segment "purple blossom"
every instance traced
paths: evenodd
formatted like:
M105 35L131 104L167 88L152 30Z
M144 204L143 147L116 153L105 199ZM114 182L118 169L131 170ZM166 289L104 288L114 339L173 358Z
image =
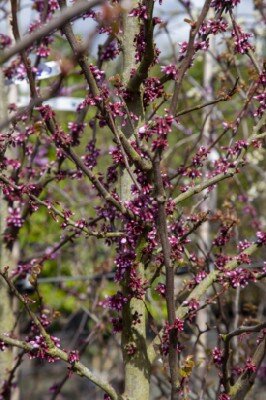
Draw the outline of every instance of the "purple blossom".
M248 41L251 36L252 38L252 34L244 33L239 25L235 24L232 33L232 37L234 38L235 50L236 53L244 54L248 52L249 49L252 49L252 45Z
M204 39L206 40L199 40L195 41L194 45L195 51L203 50L204 51L208 50L209 44L209 39Z
M50 54L50 49L46 45L42 44L39 46L38 47L36 53L39 56L43 58L47 58Z
M259 230L256 234L259 243L265 245L266 243L266 232L260 231Z
M189 301L185 301L184 304L187 308L188 306L189 311L194 311L198 310L199 306L199 304L200 304L198 300L194 299L190 299Z
M107 175L107 182L108 184L117 182L118 176L117 166L113 165L109 167L108 166Z
M53 12L57 10L58 8L59 10L59 5L57 0L48 0L49 8L50 12Z
M146 282L141 279L134 268L131 268L130 275L129 287L130 295L133 297L140 299L142 299L145 294L146 291L145 286Z
M128 298L123 295L122 292L118 291L115 295L107 297L107 298L100 302L98 304L104 308L109 308L113 310L120 311L121 311L125 303L126 304L128 302Z
M37 108L41 114L45 121L47 121L51 119L55 116L55 114L51 107L48 105L43 105L45 106L41 106Z
M166 322L163 328L163 333L162 337L161 350L163 355L167 355L169 351L169 344L170 333L174 330L177 335L178 335L178 333L183 331L184 329L184 321L178 318L176 318L173 325L169 325L169 324L170 323ZM177 353L179 351L178 344L176 349Z
M80 360L79 353L77 350L72 350L74 351L70 351L68 357L68 361L70 364L74 364L76 362Z
M86 124L85 123L69 122L68 125L68 127L71 133L72 137L72 145L75 146L79 145L80 143L80 136L83 132L86 126Z
M138 17L139 19L146 20L148 19L147 11L147 7L139 2L137 7L133 9L132 10L129 14L129 16L134 17Z
M222 350L217 347L215 347L212 352L212 355L214 363L218 365L221 365L223 360L223 354Z
M172 79L176 79L177 75L178 75L178 71L175 65L171 64L161 67L162 72L164 73Z
M217 236L213 241L213 244L218 247L222 247L226 245L229 241L232 235L231 229L226 226L223 226L220 230L219 234Z
M22 227L24 221L23 220L21 216L21 210L18 206L17 208L13 208L9 207L8 210L8 217L6 218L7 224L7 226L11 227L15 227L19 228Z
M88 106L95 106L99 100L101 100L102 99L97 99L95 96L94 98L90 95L88 95L83 101L83 102L78 105L77 110L77 111L81 111L83 109Z
M58 4L57 0L48 0L48 12L50 13L55 11L59 8L59 4ZM34 6L36 10L40 13L43 12L44 8L45 8L45 4L44 0L35 0L34 2Z
M1 352L5 351L6 347L7 347L5 343L5 341L4 343L1 339L0 342L0 351L3 351Z
M69 122L68 125L69 130L70 128L71 133L77 135L75 134L79 134L82 133L86 125L85 123L79 123L73 122Z
M142 322L141 321L142 314L140 314L136 311L135 311L132 316L132 324L134 325L136 325Z
M245 240L239 242L238 245L238 250L241 252L248 248L251 244L250 242L245 239Z
M123 327L122 320L122 318L120 317L116 318L111 318L111 322L113 326L113 333L116 333L114 334L121 332Z
M228 23L224 20L223 19L217 20L209 19L203 23L199 31L200 34L203 35L213 34L215 35L226 31L228 27Z
M180 332L184 330L184 321L178 318L176 318L173 325L170 329L172 330L173 329L178 330L176 331Z
M158 136L157 137L157 138L153 140L152 145L152 150L154 151L158 149L164 150L168 145L167 136L171 131L173 122L174 122L174 117L167 113L165 117L156 117L153 125L146 134L147 135L149 134Z
M237 260L239 264L246 264L250 265L251 264L251 260L249 255L245 253L241 253L237 256Z
M122 117L126 114L123 103L120 101L118 101L113 103L110 102L109 104L109 108L113 117L114 118L118 117Z
M262 72L259 77L259 81L261 84L262 85L265 87L266 85L266 70L262 71Z
M254 99L258 101L260 104L260 105L256 111L255 110L254 116L257 117L262 117L266 110L266 92L263 92L258 95L254 96Z
M41 21L40 20L36 20L32 22L29 25L28 32L31 33L39 29L41 25Z
M101 49L100 58L101 61L107 61L115 59L117 55L118 55L120 51L118 47L117 48L117 43L114 41L113 41L110 43L105 47Z
M155 289L155 291L159 293L162 297L165 297L166 292L166 288L165 284L161 283L159 283Z
M186 53L188 45L188 42L186 41L182 42L180 42L178 43L180 47L179 52L180 54L184 55Z
M144 82L144 89L145 87L143 101L145 106L146 106L151 103L158 98L162 97L164 93L164 89L163 86L158 78L150 77L151 78L147 78ZM145 127L141 127L143 128L142 131ZM139 133L141 133L140 131L139 129Z
M10 46L12 42L11 38L9 36L2 33L0 33L0 49L3 49Z
M253 273L250 271L244 268L237 268L231 271L225 271L224 276L226 278L230 281L229 282L233 288L241 287L245 287L251 281L255 281L255 277Z
M96 81L101 82L102 82L105 77L105 72L100 70L100 69L95 66L91 64L90 65L89 67Z
M90 140L86 148L86 150L89 152L83 156L82 157L83 161L84 159L84 164L90 169L94 168L97 164L97 160L99 155L100 155L100 150L97 148L94 140Z
M137 347L135 343L127 343L125 347L125 350L128 355L131 356L135 354L137 350Z
M140 62L145 51L146 47L146 45L144 33L142 25L140 28L140 32L139 33L135 35L134 42L136 51L135 56L136 63Z
M29 355L30 359L34 359L37 358L42 359L48 361L48 363L52 363L60 359L57 357L52 356L47 353L48 349L49 349L47 344L43 336L41 335L35 335L35 336L29 339L28 342L32 347L32 349L29 353ZM60 348L60 339L56 337L52 336L51 335L51 339L56 347Z
M250 357L249 357L246 362L244 369L247 372L252 373L257 371L257 367L256 366Z
M239 4L241 0L213 0L211 4L211 6L215 8L218 11L224 8L225 8L226 12L227 11L233 8Z
M205 271L202 271L198 272L194 279L195 279L195 281L198 285L205 277L206 279L207 273Z
M201 146L198 150L196 154L193 158L192 161L192 165L196 167L203 166L203 163L207 158L209 152L208 151L204 146Z
M115 164L122 166L124 166L124 158L122 153L119 147L114 147L110 149L109 154L111 155L113 160Z
M229 400L232 398L230 396L224 393L222 393L221 395L220 393L218 400Z

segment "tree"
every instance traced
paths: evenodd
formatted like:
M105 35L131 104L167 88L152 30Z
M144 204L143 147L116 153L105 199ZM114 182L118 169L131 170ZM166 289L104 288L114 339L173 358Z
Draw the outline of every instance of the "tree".
M8 262L1 266L1 276L12 297L20 301L18 315L27 315L26 323L18 330L0 328L0 347L4 352L13 347L21 349L11 369L8 364L2 388L2 399L11 399L17 368L23 369L23 360L27 357L53 362L61 360L68 365L68 371L59 385L54 387L53 399L57 396L70 375L79 374L103 390L105 399L144 400L152 397L178 399L207 398L223 400L244 399L253 385L266 352L266 324L261 306L259 314L248 309L246 318L241 313L241 295L260 288L265 278L265 265L262 260L266 234L263 230L263 162L265 131L265 72L261 55L255 52L255 36L239 24L236 16L239 0L206 0L199 9L184 1L176 1L177 21L184 12L187 17L179 23L189 28L188 40L177 45L172 40L169 21L157 17L161 5L151 0L124 2L112 1L76 1L68 7L65 0L33 1L38 17L30 24L27 35L21 36L18 19L19 5L17 0L11 0L11 22L13 39L2 33L0 38L3 49L0 60L6 80L27 80L30 92L29 105L21 108L9 103L10 117L1 120L1 187L8 210L3 240L7 249L12 250L15 240L21 241L22 256L17 266L11 269ZM91 319L90 328L95 335L110 338L101 343L107 348L114 332L117 337L116 345L123 358L123 373L111 382L90 368L93 356L85 352L91 338L67 350L54 333L62 324L57 321L58 311L53 303L54 290L47 297L41 286L42 279L52 277L53 260L60 251L65 273L74 279L80 270L86 282L77 289L62 285L64 277L59 277L60 289L84 304ZM69 93L84 98L75 112L65 114L52 108L52 99ZM46 57L61 60L60 76L46 81L37 80ZM95 31L85 40L74 34L72 22L79 18L95 24ZM161 31L166 33L171 51L163 58L154 40ZM255 2L258 25L266 21L262 2ZM203 79L203 71L211 57L215 70L210 79ZM102 35L107 39L98 48L98 58L91 57L91 47ZM206 310L207 322L205 331L197 323L197 312ZM204 224L208 224L208 240L198 241ZM208 199L216 189L217 204L210 207ZM22 280L30 287L31 293L24 293ZM249 346L240 345L244 336ZM16 156L7 150L16 148ZM217 46L208 46L214 39ZM151 377L157 380L156 390ZM203 333L208 341L201 342Z

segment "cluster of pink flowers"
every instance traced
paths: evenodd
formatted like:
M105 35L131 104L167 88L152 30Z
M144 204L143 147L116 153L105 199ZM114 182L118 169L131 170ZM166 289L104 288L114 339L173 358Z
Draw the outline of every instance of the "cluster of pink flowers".
M52 13L58 9L59 9L59 5L57 0L48 0L48 11L47 9L48 14ZM45 1L43 0L34 0L34 8L40 13L42 13L44 11L45 7Z
M234 37L235 51L237 53L244 54L248 52L249 49L252 49L252 45L249 42L249 38L252 37L252 34L246 33L243 32L241 27L239 25L235 24L232 33L233 39Z
M68 361L70 364L74 364L74 363L79 361L80 359L79 352L76 350L72 350L74 351L70 351L68 355Z
M175 65L171 64L161 67L162 72L168 76L172 79L176 79L178 75L178 71Z
M1 33L0 34L0 48L3 49L11 45L12 41L10 37L8 35Z
M91 64L89 67L96 81L100 83L101 82L104 80L105 76L105 72L101 70L97 67Z
M135 57L136 63L140 62L144 54L146 49L146 45L144 33L143 26L140 31L141 32L135 35L134 41L136 50Z
M69 122L68 125L68 127L71 133L72 137L72 146L76 146L80 144L80 137L82 134L86 126L86 124L85 123Z
M5 351L6 347L7 347L5 343L6 342L4 342L0 340L0 351Z
M133 9L132 10L129 14L129 16L134 17L138 17L139 19L146 20L148 19L147 10L147 9L146 5L145 5L140 2L139 2L137 7Z
M165 297L166 291L166 285L163 283L159 283L156 288L155 290L163 297Z
M8 215L6 219L7 225L7 226L12 227L18 227L18 228L22 227L23 223L23 220L21 214L21 210L19 207L15 208L8 207Z
M215 347L212 352L212 355L214 363L220 366L222 364L223 360L223 352L220 348L216 347Z
M264 231L259 231L256 233L257 239L257 241L261 244L266 245L266 232Z
M220 393L218 400L231 400L231 398L228 394L224 393L222 393L221 395Z
M164 93L164 89L159 79L154 77L150 77L145 80L144 85L145 88L143 101L145 106L149 105L150 104L155 100L162 97Z
M225 8L227 11L233 8L239 4L241 0L213 0L211 4L211 6L215 8L217 10L221 10Z
M266 110L266 92L263 92L259 94L255 96L254 95L254 99L258 101L260 105L259 106L257 110L255 111L254 116L257 117L262 117L264 114Z
M245 268L237 268L231 271L225 271L224 275L222 279L224 281L228 280L231 286L234 288L247 286L250 282L255 281L255 277L253 273L249 270Z
M170 332L174 331L176 334L177 335L184 330L184 321L178 318L177 317L173 325L170 325L167 321L164 326L163 331L161 346L161 351L163 355L167 355L169 351L170 339ZM178 344L177 347L176 351L178 352L179 350Z
M125 305L128 301L128 298L123 295L119 290L115 295L107 297L107 298L102 301L98 304L105 308L109 308L113 310L120 311L122 310L124 303Z
M215 35L219 33L226 32L226 31L228 27L228 23L223 19L218 20L210 19L203 23L199 31L200 34L203 35L213 34Z
M45 360L49 363L54 363L54 362L59 360L59 358L57 357L51 356L48 352L49 348L45 339L41 334L40 334L33 337L32 336L28 342L32 347L32 349L29 353L29 355L30 359L34 359L36 358L40 359ZM60 348L60 339L56 337L52 336L51 335L51 340L52 340L56 347Z
M82 158L84 160L84 164L89 168L91 169L95 167L97 165L97 161L99 154L100 156L100 151L97 147L96 149L95 141L94 140L90 140L86 148L87 152L88 151Z
M130 296L134 297L135 298L142 299L146 292L145 287L146 282L143 281L138 275L136 269L132 268L131 267L130 273L129 290Z
M107 61L115 59L116 57L120 52L116 42L114 41L113 41L105 47L101 49L100 58L101 61Z

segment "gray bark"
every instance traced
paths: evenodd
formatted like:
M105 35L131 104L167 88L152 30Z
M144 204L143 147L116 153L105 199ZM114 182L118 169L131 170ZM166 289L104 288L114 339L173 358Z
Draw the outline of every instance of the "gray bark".
M14 317L12 310L12 304L7 287L2 278L0 278L0 296L1 300L0 305L0 332L10 332L13 328L15 322ZM5 227L5 221L7 214L7 205L3 198L3 194L1 192L0 197L0 243L0 269L10 264L10 256L8 251L7 251L3 242L3 234ZM7 375L7 371L12 368L13 360L13 352L11 348L3 352L0 352L0 385L4 381ZM4 82L2 74L0 76L0 114L2 118L6 118L7 114L7 101L6 103L7 94L4 86Z
M122 350L125 370L125 382L124 395L131 400L149 400L150 372L150 366L147 355L146 334L146 308L143 300L133 298L130 302L126 304L123 310ZM133 40L135 35L138 31L138 23L136 18L129 18L125 11L124 20L123 51L123 78L124 82L129 82L131 68L135 67L135 49L133 45ZM131 187L133 183L129 174L125 169L121 171L120 184L120 193L122 201L130 200L131 196ZM136 94L134 100L127 104L130 111L139 116L141 122L143 113L141 94ZM144 268L140 260L142 249L142 242L140 241L137 250L137 259L138 265L137 269L139 276L144 277ZM136 312L141 315L139 324L135 325L132 322L132 315ZM127 346L132 344L136 347L136 352L132 355L127 355ZM132 128L128 123L124 130L125 135L129 138L132 136ZM131 8L137 5L137 0L131 3ZM125 281L125 293L127 283Z

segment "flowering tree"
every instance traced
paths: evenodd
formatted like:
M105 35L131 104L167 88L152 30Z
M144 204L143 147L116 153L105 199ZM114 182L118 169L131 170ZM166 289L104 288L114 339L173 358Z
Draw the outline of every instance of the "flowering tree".
M1 310L0 359L2 385L0 399L12 399L18 371L26 357L45 360L49 363L63 361L63 380L52 387L52 398L56 399L66 380L77 373L100 388L105 399L143 400L151 398L240 400L246 397L260 371L266 349L266 324L259 298L256 309L241 315L241 293L261 288L265 274L263 247L266 243L266 234L263 230L263 162L265 131L265 90L266 78L261 51L256 51L256 33L241 25L237 17L240 0L207 0L198 9L189 1L176 1L176 17L181 26L188 27L188 38L177 44L171 35L170 20L157 17L165 2L149 0L127 2L92 0L73 1L68 7L65 0L36 0L32 2L37 15L25 36L21 35L18 17L21 1L3 2L3 8L10 17L11 35L0 35L3 81L27 80L30 93L29 105L21 108L11 103L5 118L3 102L1 117L1 165L0 184L6 211L2 215L1 298L17 299L17 310L7 301ZM86 276L90 262L90 277L82 286L62 287L65 294L75 296L76 302L85 304L91 317L89 337L68 349L53 332L58 312L42 291L41 279L59 252L73 279L77 273L75 263L81 263L80 273ZM123 361L113 360L113 365L119 365L120 376L107 380L90 366L93 357L85 351L91 340L91 332L100 343L100 337L116 335L117 354L121 352ZM82 93L83 99L76 111L65 114L54 110L49 99L70 94ZM37 79L41 64L46 57L61 62L61 74L46 84ZM74 32L72 22L80 17L96 28L83 41ZM266 21L262 2L256 1L256 26ZM163 31L169 41L167 54L160 55L160 35ZM13 266L10 260L16 241L21 247L19 259ZM91 48L101 37L106 39L98 48L98 57L91 56ZM20 328L14 316L22 314L28 320L27 327ZM22 280L29 280L31 295L20 288ZM203 311L207 320L204 329L198 324ZM208 227L208 237L202 237L203 226ZM71 261L67 260L68 249L73 249ZM33 231L39 236L32 240L28 233Z

